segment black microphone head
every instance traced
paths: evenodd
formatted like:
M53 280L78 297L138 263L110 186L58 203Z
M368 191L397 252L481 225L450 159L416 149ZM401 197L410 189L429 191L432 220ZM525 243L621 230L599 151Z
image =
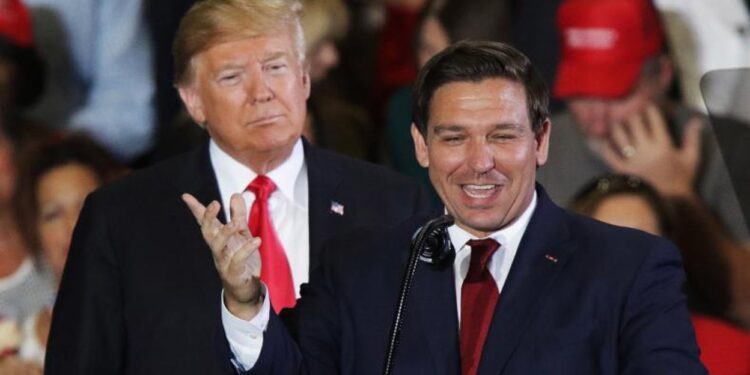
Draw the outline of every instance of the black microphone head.
M455 251L447 231L447 228L454 223L454 218L450 215L443 215L429 221L417 231L413 240L412 246L422 246L419 257L421 261L440 267L450 265L455 255Z

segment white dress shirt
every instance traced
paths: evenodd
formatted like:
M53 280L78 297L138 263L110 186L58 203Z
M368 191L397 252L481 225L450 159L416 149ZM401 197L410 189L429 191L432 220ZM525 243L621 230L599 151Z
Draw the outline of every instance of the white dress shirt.
M299 297L299 286L308 281L309 258L308 182L302 143L300 139L295 145L289 158L272 171L268 172L266 176L272 180L277 188L270 196L268 200L269 211L278 239L283 247L289 262L295 287L296 296ZM221 201L225 216L228 222L230 217L229 206L231 195L235 193L241 192L246 204L248 215L255 200L255 194L245 188L256 178L257 174L249 168L232 158L211 141L209 148L210 157L217 179Z
M285 251L292 273L296 297L299 297L299 286L308 281L309 257L308 179L302 143L300 139L295 145L290 156L279 166L265 175L273 181L277 188L270 196L268 203L272 222L278 238ZM216 176L226 221L230 219L229 204L233 193L242 193L249 214L256 195L245 189L258 174L234 159L222 150L212 139L209 146L210 160ZM265 308L253 321L248 322L231 315L221 301L222 319L230 347L238 360L242 363L255 363L262 347L262 334L268 322L269 298L264 301Z
M536 206L538 199L535 191L531 203L517 219L509 225L485 238L492 238L501 245L493 255L488 264L489 270L496 282L498 290L501 293L523 236ZM462 286L470 265L471 247L466 243L470 240L478 239L456 225L452 225L448 230L453 245L456 250L456 254L453 265L458 319L460 324L461 314L461 306Z
M270 299L267 295L257 316L250 321L245 321L231 315L222 303L225 330L232 350L236 357L233 362L235 366L244 370L252 368L257 361L262 347L262 336L267 326L270 313ZM484 238L493 238L500 244L500 248L493 255L488 265L491 274L496 281L498 289L501 293L521 241L537 203L537 195L535 191L531 202L521 215L514 222L489 236ZM458 317L460 323L461 311L461 288L469 268L471 249L466 243L470 240L476 238L456 225L452 225L448 230L452 242L457 251L454 261L454 275ZM232 319L231 325L227 325L227 319Z

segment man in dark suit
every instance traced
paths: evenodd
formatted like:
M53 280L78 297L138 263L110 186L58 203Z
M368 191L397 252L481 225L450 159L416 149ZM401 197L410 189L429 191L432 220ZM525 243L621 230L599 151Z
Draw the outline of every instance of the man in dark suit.
M276 188L265 201L268 216L259 220L272 223L294 290L290 290L292 302L300 284L306 282L309 270L318 267L320 245L333 235L367 223L396 221L427 208L427 200L416 183L382 168L345 158L310 146L300 138L304 123L309 81L303 57L304 45L298 22L299 3L285 0L207 0L196 4L183 21L175 43L177 86L192 117L206 128L212 140L195 151L133 174L92 194L85 204L74 237L54 312L46 366L46 374L206 374L234 372L229 363L217 364L217 355L229 358L222 325L221 282L197 225L179 197L187 192L203 202L228 202L231 193L242 193L248 211L263 199L244 187L260 178L274 182Z
M410 374L705 374L680 288L684 278L678 251L667 241L641 232L615 227L568 213L551 202L541 186L535 185L536 169L546 162L551 127L547 107L548 92L542 79L524 55L508 45L490 42L461 42L436 55L421 71L416 84L415 123L412 130L418 161L430 171L430 178L455 223L446 230L457 252L453 261L438 267L423 264L417 270L392 373ZM379 374L383 368L388 334L413 233L429 216L412 218L393 227L368 227L330 241L296 308L282 315L285 325L268 309L268 298L257 278L257 243L243 231L244 208L238 195L232 202L233 222L225 226L214 219L216 207L208 210L194 202L189 204L213 253L224 284L225 296L241 299L226 302L232 314L264 329L262 339L253 359L235 365L252 373Z

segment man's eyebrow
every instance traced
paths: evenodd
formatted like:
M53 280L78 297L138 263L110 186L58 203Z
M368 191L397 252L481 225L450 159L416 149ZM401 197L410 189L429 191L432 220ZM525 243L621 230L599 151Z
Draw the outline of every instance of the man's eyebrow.
M246 63L245 63L238 61L229 61L218 66L218 67L215 71L216 74L229 70L242 69L246 66Z
M278 51L270 54L264 57L262 60L263 63L274 60L284 57L288 55L288 53L284 51Z
M523 130L525 126L526 125L518 123L512 122L508 122L504 123L500 123L495 125L495 129L498 130Z
M459 125L451 124L438 124L433 127L433 131L435 134L439 134L445 132L459 132L464 130L464 127Z
M461 125L451 124L438 124L433 127L433 133L438 134L445 132L457 132L464 131L466 127ZM505 123L499 123L494 126L494 130L519 130L523 129L524 125L518 123L509 122Z

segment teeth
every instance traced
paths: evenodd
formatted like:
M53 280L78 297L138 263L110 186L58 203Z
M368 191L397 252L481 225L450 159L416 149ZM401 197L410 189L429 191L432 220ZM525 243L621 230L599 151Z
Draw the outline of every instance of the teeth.
M467 195L473 198L486 198L490 196L493 192L496 186L497 185L488 184L490 185L464 185L463 189Z

